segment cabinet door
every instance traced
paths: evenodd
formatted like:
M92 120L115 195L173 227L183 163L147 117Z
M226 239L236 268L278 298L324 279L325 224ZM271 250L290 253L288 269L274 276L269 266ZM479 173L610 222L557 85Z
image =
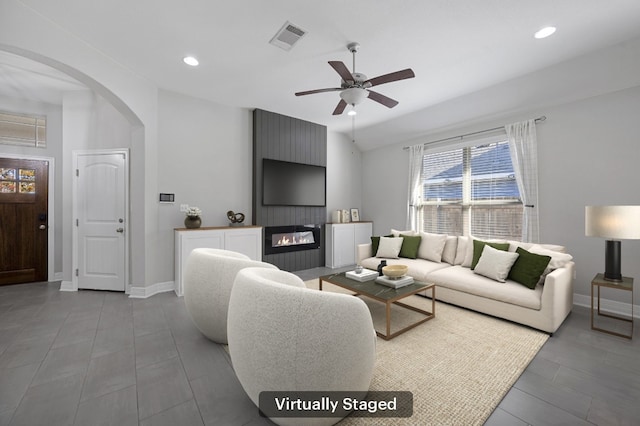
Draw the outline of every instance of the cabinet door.
M355 236L354 243L355 243L354 248L354 259L357 259L357 249L358 245L363 244L371 243L372 229L372 223L354 223L355 228L354 232Z
M246 255L253 260L262 261L262 228L249 228L251 229L227 230L225 233L225 249L241 253Z
M178 296L183 296L183 280L184 270L188 257L193 250L199 248L211 248L224 249L224 231L200 230L202 231L175 231L176 245L175 274L175 291Z
M354 244L355 238L355 228L353 224L345 224L343 225L337 225L333 227L333 250L334 258L333 267L340 267L355 264L355 248Z

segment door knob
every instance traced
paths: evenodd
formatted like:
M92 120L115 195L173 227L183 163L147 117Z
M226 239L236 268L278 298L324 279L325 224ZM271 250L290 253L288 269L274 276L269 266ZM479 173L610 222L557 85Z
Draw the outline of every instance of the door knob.
M39 228L40 230L44 230L46 229L46 225L42 224L40 226L39 224Z
M121 233L125 232L124 231L124 228L118 228L117 227L116 232Z

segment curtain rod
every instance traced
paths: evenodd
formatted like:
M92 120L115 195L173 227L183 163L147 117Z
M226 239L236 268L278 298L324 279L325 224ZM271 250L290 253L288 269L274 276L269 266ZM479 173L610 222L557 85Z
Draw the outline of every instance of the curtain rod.
M462 140L463 138L476 135L504 129L504 125L499 127L496 127L488 129L478 131L464 134L456 136L449 137L433 141L423 143L424 146L432 144L451 140L458 139ZM539 117L534 120L536 122L543 122L546 120L546 116L542 115L544 116ZM402 150L407 150L411 147L405 146Z

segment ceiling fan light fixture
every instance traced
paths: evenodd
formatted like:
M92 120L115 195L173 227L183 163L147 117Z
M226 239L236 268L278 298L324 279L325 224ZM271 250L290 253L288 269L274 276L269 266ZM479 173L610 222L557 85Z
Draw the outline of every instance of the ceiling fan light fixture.
M355 116L357 115L357 111L355 109L355 105L352 105L352 107L347 113L348 116Z
M556 28L552 26L548 26L541 29L534 34L535 39L542 39L548 37L556 32Z
M362 102L362 101L368 97L368 91L364 89L355 87L356 88L349 88L344 90L340 93L340 97L348 104L355 106Z
M194 67L199 65L199 63L198 59L192 56L187 56L183 58L183 62L188 65Z

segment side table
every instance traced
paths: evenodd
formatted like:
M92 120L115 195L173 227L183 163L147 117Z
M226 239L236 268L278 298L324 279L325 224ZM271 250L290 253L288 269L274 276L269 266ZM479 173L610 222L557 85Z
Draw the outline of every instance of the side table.
M630 339L632 339L633 333L633 278L627 277L623 277L621 282L605 280L603 273L598 273L591 282L591 329L607 333L613 335ZM630 291L631 295L631 317L627 318L601 312L600 291L602 287L610 288L627 291ZM624 334L613 331L600 328L594 325L594 287L597 287L597 315L631 323L631 330L630 334Z

